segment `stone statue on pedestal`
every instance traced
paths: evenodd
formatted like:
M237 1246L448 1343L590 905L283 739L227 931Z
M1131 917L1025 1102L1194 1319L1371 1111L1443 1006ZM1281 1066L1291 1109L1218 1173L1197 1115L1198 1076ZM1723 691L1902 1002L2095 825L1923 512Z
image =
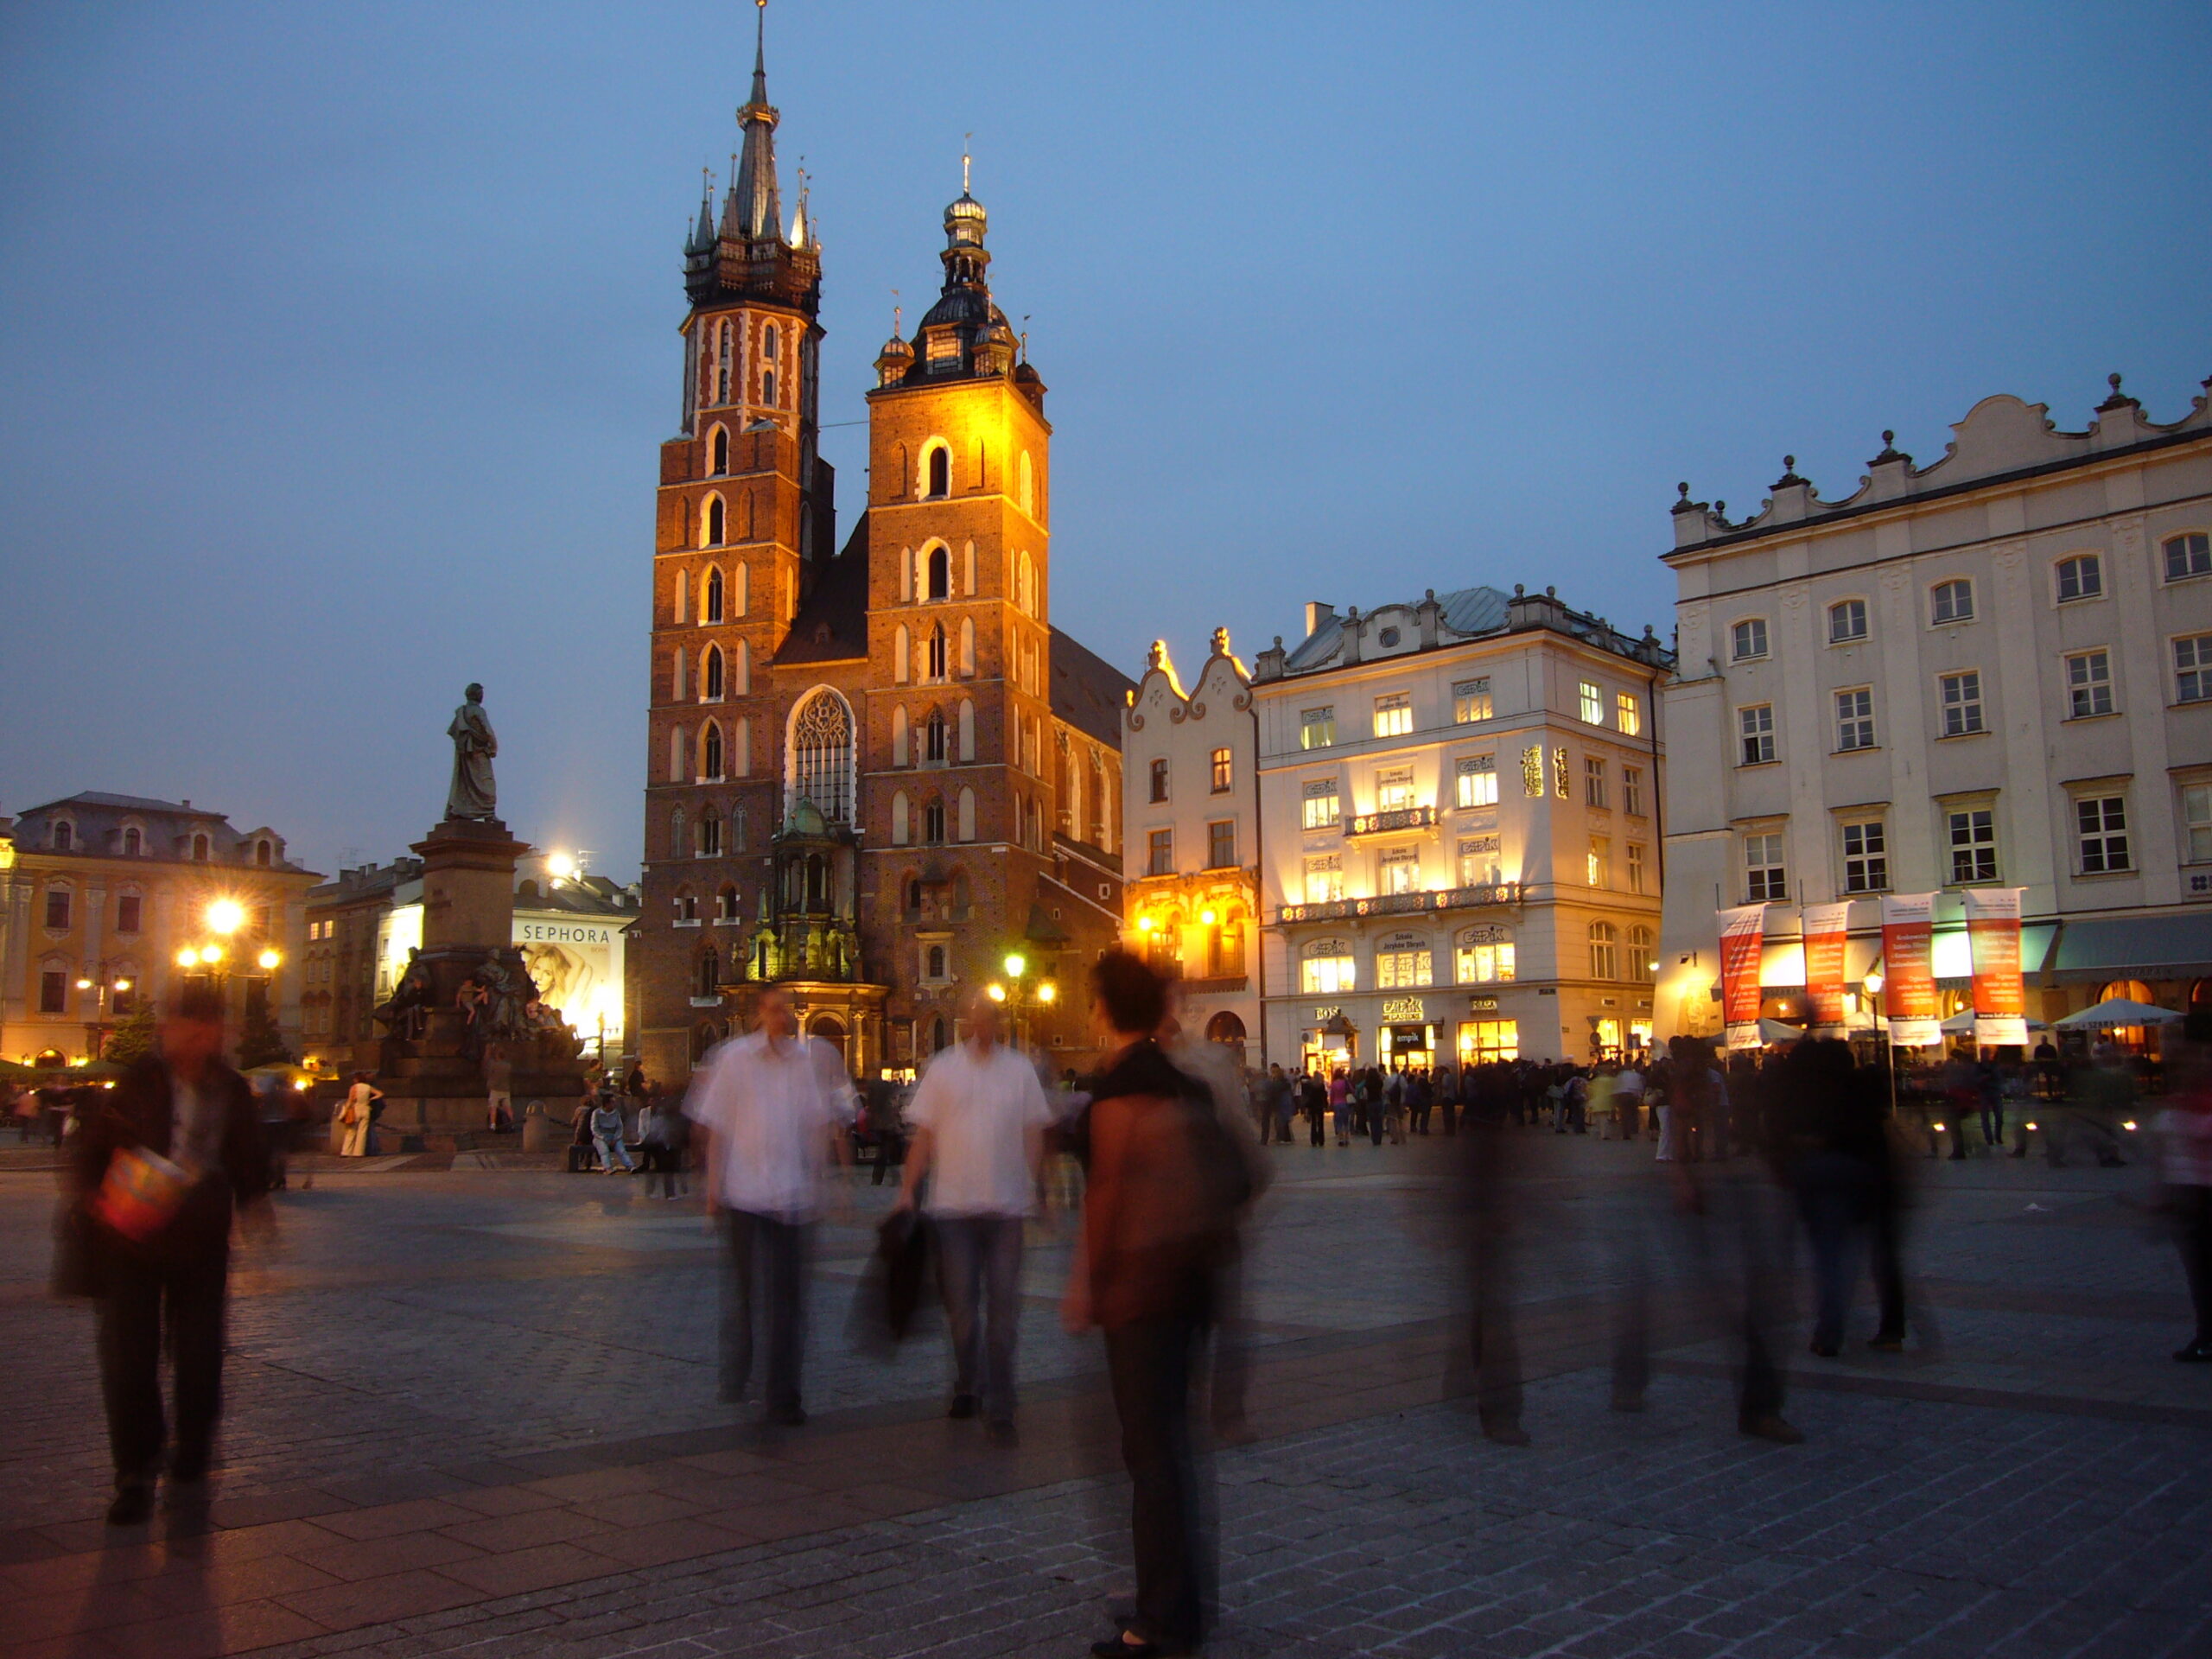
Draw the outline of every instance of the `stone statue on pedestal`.
M482 704L483 687L474 683L466 688L464 702L455 712L448 731L455 748L445 816L448 820L496 821L496 791L492 759L497 754L497 739Z

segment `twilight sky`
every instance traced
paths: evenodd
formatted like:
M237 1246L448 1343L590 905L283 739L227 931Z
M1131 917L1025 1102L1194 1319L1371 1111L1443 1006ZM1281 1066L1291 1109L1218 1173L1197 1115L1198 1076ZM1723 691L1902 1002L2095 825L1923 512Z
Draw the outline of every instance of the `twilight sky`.
M767 48L787 207L803 156L825 257L823 421L857 421L897 288L912 320L937 290L940 219L971 129L1000 303L1028 327L1055 424L1055 620L1132 672L1156 635L1193 667L1216 622L1249 658L1314 598L1363 607L1477 582L1544 584L1624 626L1668 625L1673 483L1755 509L1789 450L1827 496L1848 494L1888 426L1924 463L1979 397L2010 391L2079 429L2117 368L2154 420L2177 419L2212 366L2212 171L2203 162L2212 14L2203 4L1529 4L773 0ZM459 689L480 677L501 736L501 810L518 834L626 877L638 860L655 448L677 418L681 244L706 163L725 176L750 62L753 7L738 0L110 3L0 8L0 588L9 619L0 696L0 812L86 788L180 798L277 827L313 868L392 856L439 816ZM842 474L841 537L864 493L860 429L824 434Z

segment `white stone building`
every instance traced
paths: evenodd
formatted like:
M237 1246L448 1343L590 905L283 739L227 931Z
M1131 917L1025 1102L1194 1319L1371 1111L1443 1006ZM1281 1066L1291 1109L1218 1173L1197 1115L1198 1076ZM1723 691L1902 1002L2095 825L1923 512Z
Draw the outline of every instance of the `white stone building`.
M1256 1061L1259 1026L1258 776L1249 673L1231 652L1226 629L1215 629L1209 655L1186 694L1163 640L1152 646L1147 668L1122 715L1125 941L1182 983L1187 1026Z
M1258 718L1266 1058L1290 1066L1426 1065L1516 1056L1586 1060L1647 1039L1660 899L1658 804L1662 751L1655 701L1672 659L1649 630L1638 639L1545 594L1478 587L1363 613L1309 604L1305 639L1259 653L1251 686Z
M2167 1001L2212 992L2212 416L2202 397L2175 423L2150 423L2113 377L2113 393L2081 433L2058 430L2041 406L1991 396L1969 410L1942 459L1920 467L1891 438L1848 499L1824 502L1790 462L1758 513L1738 522L1683 493L1674 512L1679 671L1667 688L1667 895L1659 1033L1717 1032L1715 907L1769 899L1763 978L1768 1014L1802 1017L1799 906L1851 900L1847 986L1878 969L1880 893L1937 891L1934 965L1948 1014L1963 1006L1970 974L1958 889L1974 884L2023 887L2022 957L2029 1014L2050 1017L2085 1006L2114 986ZM1853 993L1851 1020L1871 1026L1872 998Z

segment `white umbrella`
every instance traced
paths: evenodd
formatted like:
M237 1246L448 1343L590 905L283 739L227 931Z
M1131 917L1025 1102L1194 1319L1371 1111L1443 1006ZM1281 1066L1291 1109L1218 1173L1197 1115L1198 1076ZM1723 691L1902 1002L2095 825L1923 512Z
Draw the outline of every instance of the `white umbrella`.
M1806 1034L1804 1028L1763 1016L1758 1022L1760 1041L1764 1044L1788 1043L1802 1039Z
M2111 998L2075 1014L2063 1017L2055 1023L2061 1028L2069 1029L2118 1027L2181 1023L2186 1017L2180 1013L2123 998Z
M1974 1030L1976 1016L1970 1008L1950 1016L1942 1022L1941 1030L1950 1034L1969 1034ZM2047 1030L2051 1028L2048 1023L2031 1017L2025 1020L2026 1027L2031 1030Z

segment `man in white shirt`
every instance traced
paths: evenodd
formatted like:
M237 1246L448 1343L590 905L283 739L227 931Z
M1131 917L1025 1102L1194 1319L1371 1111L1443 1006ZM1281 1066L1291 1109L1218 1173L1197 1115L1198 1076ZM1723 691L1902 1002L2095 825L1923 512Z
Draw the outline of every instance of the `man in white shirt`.
M727 1402L743 1399L751 1373L757 1273L767 1349L766 1389L768 1420L795 1427L806 1421L798 1390L811 1227L820 1211L823 1174L832 1154L849 1163L856 1096L836 1048L821 1039L800 1036L786 995L771 988L760 998L758 1029L718 1046L690 1090L684 1109L706 1140L701 1160L710 1210L723 1214L730 1253L721 1325L721 1395Z
M1639 1140L1642 1131L1642 1108L1644 1088L1644 1078L1631 1061L1624 1065L1614 1081L1614 1099L1622 1139L1630 1141Z
M1045 1129L1052 1114L1037 1073L1027 1056L1001 1042L1000 1007L986 995L976 995L966 1011L967 1033L961 1041L935 1056L906 1109L916 1132L907 1154L899 1205L911 1208L925 1176L931 1179L926 1207L936 1230L957 1376L950 1416L974 1417L980 1403L993 1438L1005 1443L1014 1438L1014 1372L1024 1219L1034 1211Z

